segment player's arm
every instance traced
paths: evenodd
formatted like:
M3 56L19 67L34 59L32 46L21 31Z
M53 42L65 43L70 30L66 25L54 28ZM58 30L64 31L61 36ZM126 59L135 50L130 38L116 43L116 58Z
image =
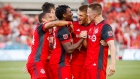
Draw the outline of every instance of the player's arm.
M80 36L81 38L85 38L82 43L82 44L81 48L83 45L86 49L87 47L87 31L81 31ZM86 34L86 36L83 35Z
M81 39L76 43L74 44L72 44L69 42L62 44L67 53L71 53L75 51L74 50L81 46L82 43L85 37L86 39L87 35L87 31L82 31L80 34Z
M113 75L114 74L116 69L115 70L116 62L116 50L114 42L113 32L111 26L110 26L107 24L105 24L102 30L102 35L103 41L104 39L107 43L108 44L111 55L111 63L108 67L109 70L108 75L109 76Z
M87 47L87 39L83 39L85 40L83 41L82 44L86 49Z
M109 70L108 75L109 76L113 75L114 74L116 69L115 70L116 60L116 49L114 44L114 40L111 40L106 43L108 44L111 55L111 63L108 67Z
M58 34L58 37L61 42L62 45L67 53L71 53L80 46L84 39L83 38L85 38L87 34L88 33L83 33L79 34L82 35L83 39L82 37L77 43L73 44L72 44L70 36L70 32L67 30L65 29L58 32L61 34ZM68 38L63 38L66 36Z
M44 29L48 29L54 27L55 26L59 26L57 27L62 26L71 25L72 27L72 22L70 21L52 21L54 22L49 22L44 25Z
M77 43L73 44L70 43L72 42L67 42L62 44L62 45L67 53L71 53L75 51L74 50L78 48L81 44L83 41L83 39L80 39Z

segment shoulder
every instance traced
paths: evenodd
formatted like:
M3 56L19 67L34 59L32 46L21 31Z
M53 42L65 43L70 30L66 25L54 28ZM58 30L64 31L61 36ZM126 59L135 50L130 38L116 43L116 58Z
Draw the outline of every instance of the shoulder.
M103 26L104 27L112 27L110 25L105 23Z
M113 28L108 24L104 24L102 30L106 30L111 29Z
M75 26L79 26L79 25L78 21L74 21L73 24Z
M78 21L73 21L73 24L78 24Z
M43 24L39 24L36 28L36 30L42 30L43 28Z
M37 29L40 30L47 31L47 29L45 29L45 24L47 24L47 21L46 23L42 23L39 25L38 25Z
M77 22L79 21L75 21L74 23L73 21L73 29L76 29L80 27L81 25Z
M105 33L113 32L112 28L109 24L105 24L102 29L102 34L107 34Z
M58 30L58 34L67 33L69 32L67 27L63 27L59 29Z

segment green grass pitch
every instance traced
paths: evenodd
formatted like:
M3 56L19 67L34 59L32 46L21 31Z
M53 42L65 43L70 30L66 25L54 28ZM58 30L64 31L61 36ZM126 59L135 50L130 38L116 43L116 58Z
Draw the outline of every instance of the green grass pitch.
M116 71L115 75L111 76L112 77L107 77L107 79L140 79L140 61L117 61ZM13 62L0 62L0 79L30 79L30 78L29 74L26 74L22 71L24 66L26 62L24 61L15 61Z

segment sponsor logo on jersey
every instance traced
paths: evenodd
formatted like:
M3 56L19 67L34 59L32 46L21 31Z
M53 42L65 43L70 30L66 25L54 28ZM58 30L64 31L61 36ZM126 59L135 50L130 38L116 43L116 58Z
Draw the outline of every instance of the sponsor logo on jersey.
M63 37L63 39L68 39L68 34L64 34Z
M93 42L97 41L96 40L96 35L91 35L93 36L88 35L88 38Z

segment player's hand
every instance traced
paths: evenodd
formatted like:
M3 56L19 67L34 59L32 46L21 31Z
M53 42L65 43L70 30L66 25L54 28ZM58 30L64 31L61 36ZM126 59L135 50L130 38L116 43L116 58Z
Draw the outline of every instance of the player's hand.
M108 70L107 76L111 76L115 73L116 69L115 64L111 64L109 65L107 70Z
M28 73L27 67L25 65L23 68L23 72L26 73Z
M103 40L100 41L101 45L106 46L108 46L107 42L106 42Z
M87 38L87 31L81 31L80 34L80 38Z
M80 51L82 46L81 44L77 49Z

